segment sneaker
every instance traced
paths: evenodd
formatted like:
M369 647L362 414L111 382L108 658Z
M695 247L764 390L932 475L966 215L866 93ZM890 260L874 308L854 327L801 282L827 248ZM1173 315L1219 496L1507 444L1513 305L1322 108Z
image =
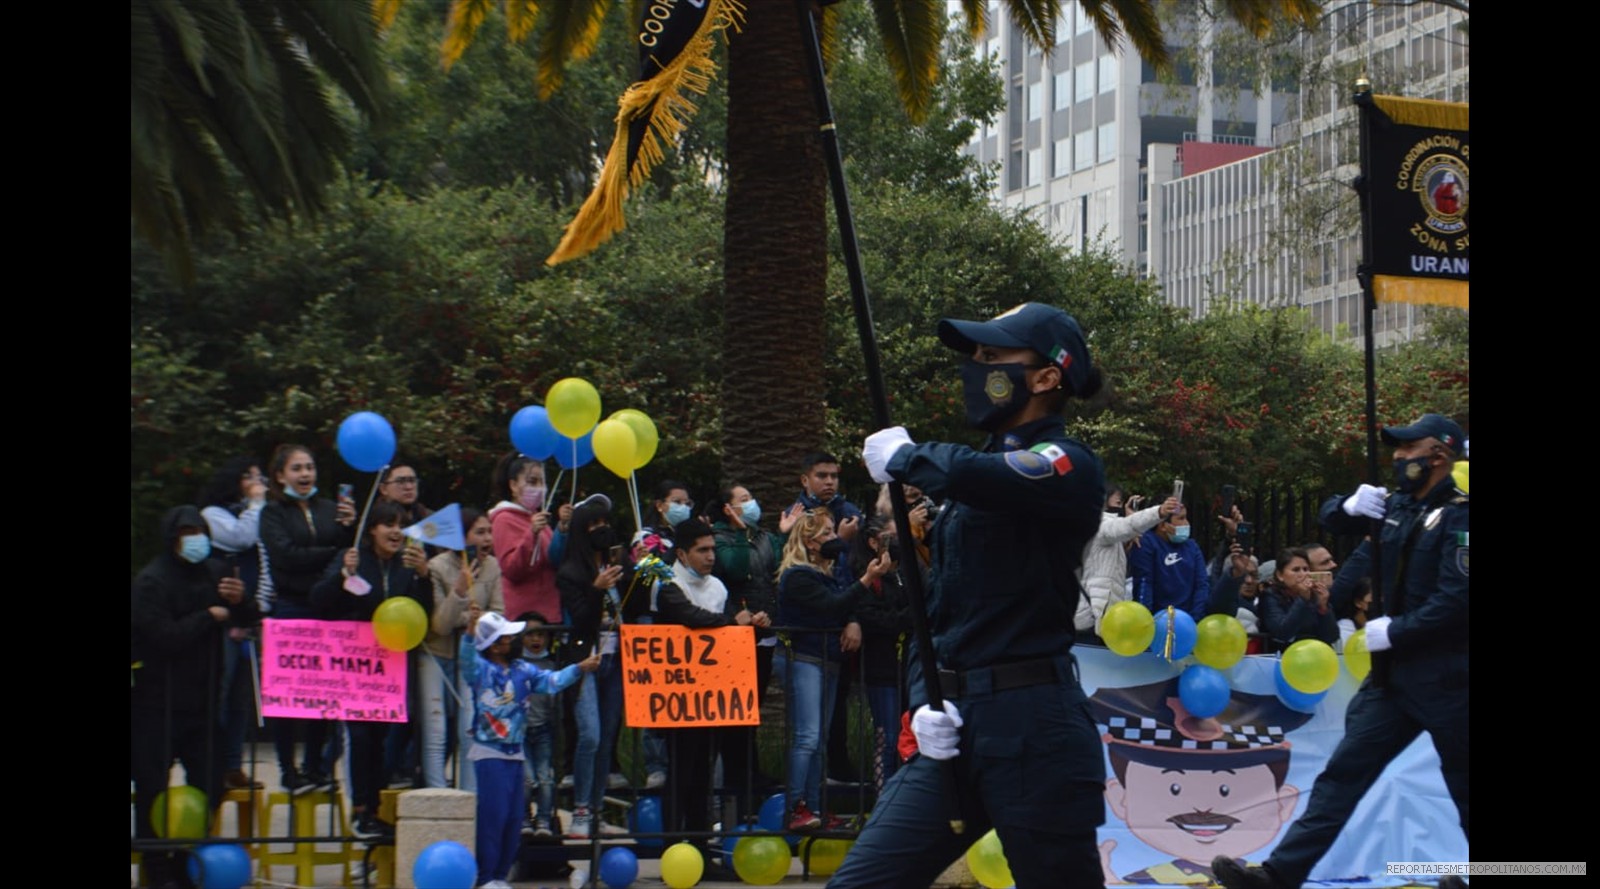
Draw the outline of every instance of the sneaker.
M665 772L659 771L653 771L648 774L645 789L657 789L663 787L666 783L667 777Z
M282 781L283 788L292 796L315 789L315 783L307 776L297 771L291 769L283 772Z
M335 782L332 777L324 773L309 770L301 772L301 776L311 785L306 789L319 790L330 790L334 788Z
M574 786L574 776L569 773L562 777L558 785L558 789L565 790L571 790Z
M602 820L597 822L600 834L603 835L622 835L630 832L627 828L609 823Z
M572 839L589 839L593 821L593 817L587 807L578 807L574 811L567 828L565 836Z
M234 769L226 774L225 781L227 789L249 789L256 790L264 788L264 784L252 778L240 769Z
M850 829L851 825L849 821L830 813L823 815L822 822L822 829L828 831L841 831Z
M533 837L551 837L553 834L549 820L537 817L534 821Z
M821 819L809 809L805 801L801 800L795 804L792 816L786 829L790 832L796 832L808 830L814 830L820 827L822 823Z
M631 786L631 783L627 776L618 772L613 772L608 775L607 784L607 790L625 789Z
M1260 866L1247 866L1242 861L1226 856L1216 856L1212 862L1212 870L1217 881L1227 889L1284 889L1284 884L1280 883L1271 872Z
M536 829L534 819L530 817L524 820L521 827L521 835L527 837L536 835Z
M352 828L352 832L357 838L366 839L372 839L384 836L390 832L388 825L374 816L363 813L356 820Z
M387 789L412 789L415 785L415 779L408 775L401 773L397 773L388 781Z

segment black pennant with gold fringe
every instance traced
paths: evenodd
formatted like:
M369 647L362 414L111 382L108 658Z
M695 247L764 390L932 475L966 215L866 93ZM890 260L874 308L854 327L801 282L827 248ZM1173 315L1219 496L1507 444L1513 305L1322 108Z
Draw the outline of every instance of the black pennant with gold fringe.
M1378 302L1430 303L1468 308L1469 235L1469 143L1467 104L1374 95L1362 108L1370 124L1370 157L1363 158L1363 173L1371 198L1367 204L1373 295Z

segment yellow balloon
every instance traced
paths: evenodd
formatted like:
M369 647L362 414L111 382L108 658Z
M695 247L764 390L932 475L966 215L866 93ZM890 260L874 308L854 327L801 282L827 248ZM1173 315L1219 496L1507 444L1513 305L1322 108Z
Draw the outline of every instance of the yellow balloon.
M384 600L373 613L372 626L375 637L379 644L392 651L409 651L422 642L428 627L427 615L415 600L402 596Z
M206 794L198 788L190 785L177 785L161 791L153 802L150 814L151 822L158 837L170 839L199 839L206 836L209 814Z
M627 423L615 418L602 421L595 427L592 442L595 457L608 469L623 479L628 478L634 468L634 459L636 451L636 440L634 432Z
M601 415L601 402L599 394L593 385L581 378L565 378L554 384L547 393L545 404L548 418L552 426L564 436L574 439L580 438L594 428Z
M655 454L659 443L659 437L657 429L651 418L640 410L629 408L616 411L610 418L626 423L634 432L636 439L636 451L632 468L636 469L641 468L648 464Z
M1358 682L1362 681L1369 673L1371 669L1371 653L1367 646L1365 628L1356 631L1346 642L1344 648L1344 661L1346 669Z
M1108 606L1103 616L1100 633L1108 648L1123 656L1134 656L1147 649L1154 637L1155 631L1154 617L1144 605L1132 600L1125 600Z
M1014 886L1015 882L1004 854L1001 842L996 831L992 829L969 848L966 854L966 861L973 875L981 884L989 889L1003 889Z
M1285 681L1294 689L1306 694L1315 694L1326 691L1337 681L1339 669L1338 656L1327 643L1316 639L1303 639L1292 644L1283 652L1281 667Z
M1463 460L1455 463L1452 470L1453 479L1457 487L1464 493L1469 493L1469 461Z
M800 848L802 860L807 862L811 873L824 876L834 874L842 864L853 842L848 840L821 838L807 838L802 840ZM809 858L806 857L809 849Z
M662 879L666 884L674 889L688 889L698 883L704 873L704 860L699 850L687 842L680 842L664 850L660 860L660 871Z
M772 885L782 882L791 867L792 857L788 845L781 837L748 837L740 839L733 852L733 863L735 871L742 880L753 885Z
M1248 635L1241 623L1233 615L1213 614L1202 619L1197 626L1197 639L1193 654L1199 663L1220 670L1225 670L1237 664L1245 654L1248 642Z

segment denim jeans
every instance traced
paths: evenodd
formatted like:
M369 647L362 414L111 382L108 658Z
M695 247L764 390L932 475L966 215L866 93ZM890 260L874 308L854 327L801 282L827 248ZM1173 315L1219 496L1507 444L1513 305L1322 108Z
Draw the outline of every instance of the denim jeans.
M534 800L537 806L537 818L553 823L555 778L553 765L554 727L552 721L539 725L528 725L524 741L524 775L526 782L534 787Z
M422 753L422 772L425 785L430 788L458 786L461 790L476 791L476 770L464 761L464 752L471 748L470 733L473 716L471 691L459 674L459 666L454 659L439 658L424 651L419 660L421 749ZM452 746L457 752L459 785L452 785L448 761ZM454 693L448 687L453 680L457 686ZM450 736L452 729L455 734L454 745Z
M611 757L622 716L622 678L616 654L602 655L600 669L581 678L574 714L578 736L574 760L574 804L597 811L602 803L607 784Z
M790 808L798 800L805 800L815 811L820 802L822 775L821 745L828 732L838 684L838 663L828 664L825 672L823 664L788 658L785 668L792 734L788 779Z
M226 770L241 770L243 763L242 752L249 726L253 723L256 710L254 701L256 668L252 664L254 657L254 641L223 638L223 663L219 715L221 727L223 765Z
M886 783L899 767L898 741L902 710L898 685L878 685L866 684L865 690L874 725L878 735L878 754L881 765L881 780ZM876 789L882 790L881 782Z

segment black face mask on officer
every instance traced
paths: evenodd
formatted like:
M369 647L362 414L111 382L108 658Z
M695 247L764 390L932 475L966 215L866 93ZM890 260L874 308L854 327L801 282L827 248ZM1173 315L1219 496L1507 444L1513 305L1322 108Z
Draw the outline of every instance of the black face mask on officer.
M966 416L968 424L985 431L993 432L1026 407L1033 394L1028 387L1027 371L1043 366L1018 363L992 364L983 363L968 358L961 369Z
M1394 461L1396 490L1401 493L1411 494L1420 490L1430 477L1433 454L1410 458L1398 458Z

